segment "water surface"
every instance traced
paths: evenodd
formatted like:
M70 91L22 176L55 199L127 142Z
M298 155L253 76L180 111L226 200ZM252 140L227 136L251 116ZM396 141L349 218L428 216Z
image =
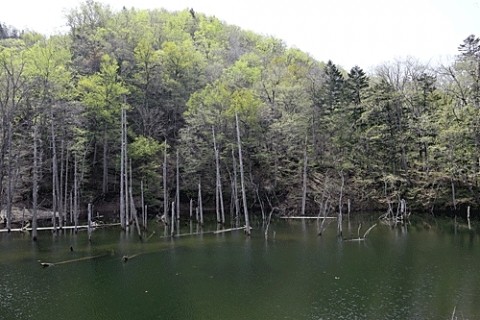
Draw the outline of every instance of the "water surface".
M336 226L330 225L322 237L318 237L316 222L276 221L270 227L269 237L266 241L260 224L255 227L251 237L246 237L241 230L217 235L211 233L169 238L161 226L152 224L148 242L141 242L133 231L126 233L116 228L96 229L89 244L86 232L75 233L68 231L54 237L50 232L41 232L37 243L32 243L28 234L0 234L0 319L451 319L454 310L457 319L480 319L480 237L474 226L470 231L464 226L455 227L452 221L419 222L395 228L379 224L363 242L341 242L336 235ZM356 236L358 223L352 220L343 227L347 236ZM187 223L182 224L181 233L203 231ZM41 268L39 261L56 263L66 261L49 268ZM89 260L69 261L88 257L96 257ZM377 221L363 221L366 227ZM131 257L126 263L121 261L124 256ZM212 226L203 228L204 232L211 231Z

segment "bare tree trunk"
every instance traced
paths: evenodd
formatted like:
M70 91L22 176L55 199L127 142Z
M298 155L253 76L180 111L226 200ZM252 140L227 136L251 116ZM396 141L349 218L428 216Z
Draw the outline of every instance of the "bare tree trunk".
M308 159L307 154L307 147L306 143L307 141L305 138L304 162L303 171L302 196L302 200L301 211L301 215L304 216L305 214L306 201L307 187L307 163Z
M53 233L56 233L56 218L57 204L56 187L54 173L55 170L52 170L52 213L52 221Z
M176 219L179 220L180 220L180 183L179 164L179 152L177 148L176 157Z
M467 208L467 218L468 228L470 231L471 227L470 214L470 212L471 210L469 205Z
M90 203L88 203L88 240L91 241L92 229L92 204Z
M102 193L105 195L108 191L108 144L106 124L104 130L103 135L104 133L103 140L103 168L102 187Z
M143 206L145 207L145 220L144 222L145 230L149 229L148 228L148 205Z
M168 204L167 181L167 140L165 140L164 160L163 165L163 188L164 208L164 215L165 221L167 224L169 223Z
M232 223L235 217L235 193L234 195L235 189L234 184L233 177L229 177L231 178L230 185L230 204L229 206L230 212L231 221Z
M124 180L125 176L125 165L124 158L125 160L124 152L125 154L125 149L124 132L123 134L125 118L124 117L124 110L122 107L121 118L121 126L122 130L121 135L121 146L120 169L120 206L119 211L120 218L121 228L124 229L126 228L126 224L125 219L126 219L125 212L125 189L124 191L125 184Z
M193 199L190 199L189 214L190 220L192 220L193 212Z
M321 224L318 228L317 233L320 237L322 235L326 227L325 225L326 221L327 213L329 205L329 200L328 198L323 202L322 207L322 211L321 210L319 213L319 218L321 213L321 212L323 212L323 219ZM317 226L318 224L318 219L317 221Z
M127 144L128 146L127 135L127 118L126 111L124 108L124 121L123 125L124 143L124 176L125 174L124 181L125 186L124 188L125 196L124 194L125 200L125 223L127 228L130 224L132 211L131 213L131 207L130 200L128 195L129 185L128 160L128 149Z
M342 237L343 229L342 223L344 222L342 221L343 215L342 209L343 205L343 192L345 180L343 172L340 173L341 179L341 186L339 198L339 209L337 223L338 221L338 234L341 238Z
M256 184L255 187L255 192L261 209L262 219L263 223L265 223L267 218L265 212L264 208L264 204L261 198L258 186Z
M216 186L215 193L216 213L217 223L221 223L220 208L220 198L222 198L222 196L220 188L221 183L220 180L220 173L219 154L218 149L216 143L216 139L214 126L212 126L212 132L214 149L216 168Z
M233 190L235 210L235 218L238 224L239 220L240 212L240 208L238 194L238 183L237 170L237 166L235 154L234 150L232 147L232 152L233 172Z
M73 198L73 188L70 192L70 225L73 225L74 221L73 223L74 217L73 219L74 214L74 210L73 207L74 209Z
M130 159L129 174L130 174L129 179L129 192L130 213L133 218L137 231L139 238L142 239L142 237L139 223L136 209L133 196L133 185L132 166L131 161Z
M13 165L12 134L12 125L9 121L8 125L7 148L8 152L7 173L8 177L7 186L7 194L6 215L7 223L6 228L10 233L11 227L12 212L13 192Z
M65 218L66 207L64 199L64 194L65 194L64 190L66 189L66 185L64 185L64 173L65 169L64 165L65 155L65 142L63 136L62 138L60 148L60 162L59 183L59 201L62 205L58 206L62 208L62 210L59 210L59 220L61 220L60 227L62 227L66 223Z
M171 237L173 237L175 232L175 202L172 202L171 209Z
M223 192L222 188L221 179L219 175L219 182L218 180L219 189L220 207L221 219L221 223L224 224L225 224L225 210L224 205Z
M247 235L251 234L249 218L247 204L245 185L244 178L243 159L242 154L241 141L239 124L238 115L239 114L235 113L236 124L237 136L237 141L239 157L240 174L242 193L244 211L245 221L245 227L246 227L245 231Z
M199 181L198 188L198 205L199 213L200 223L202 226L204 222L203 217L203 213L202 196L201 185L201 181Z
M265 233L264 231L265 240L269 239L268 238L268 233L271 220L272 215L276 208L274 207L272 207L270 212L268 218L266 222Z
M146 211L144 199L144 191L143 178L141 181L141 197L142 215L142 222L144 230L146 230L147 229L146 224Z
M77 155L75 155L74 162L74 195L73 199L74 205L73 203L74 209L73 207L74 219L74 228L76 234L78 231L77 226L78 228L78 217L79 213L78 206L79 196L78 169L78 160Z
M458 209L456 207L456 200L455 191L455 187L454 182L452 177L451 180L451 187L452 197L452 201L454 209L454 210Z
M57 158L56 141L56 137L54 127L53 111L51 117L51 128L52 150L52 212L52 219L53 231L56 232L56 228L57 226L56 221L57 211L61 204L59 200L59 195L60 191L59 189L58 166ZM59 223L61 227L62 225L61 218L59 218Z
M67 203L68 199L68 180L69 174L68 176L69 168L69 155L68 148L66 153L65 160L65 165L64 190L64 206L63 206L65 213L65 220L66 222L67 207L68 207Z
M214 126L212 126L212 134L213 138L214 150L216 166L216 176L215 195L215 201L216 217L217 223L220 223L219 203L219 199L218 182L218 168L217 153L215 135Z
M38 183L39 179L38 160L38 124L34 124L33 145L33 168L32 176L33 174L32 181L32 207L33 212L32 221L32 240L35 241L37 240L37 217L38 195Z

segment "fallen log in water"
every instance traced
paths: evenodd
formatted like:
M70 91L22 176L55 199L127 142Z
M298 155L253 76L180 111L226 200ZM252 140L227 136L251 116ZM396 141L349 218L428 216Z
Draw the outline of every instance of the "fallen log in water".
M39 260L39 262L43 268L50 267L65 264L82 261L95 259L98 258L103 257L108 255L106 252L105 254L92 256L89 256L76 259L67 260L54 263L47 262L43 262Z
M144 254L143 252L141 253L139 253L131 255L130 256L126 255L122 256L121 260L125 263L134 258L143 254Z
M54 231L65 230L71 230L76 228L74 227L76 226L64 226L62 227L39 227L38 226L37 231L45 231L50 230ZM21 232L30 231L32 230L31 226L26 228L13 228L9 230L11 231L9 232ZM112 223L114 224L98 224L93 226L93 228L97 228L114 226L118 226L121 224L117 223ZM88 225L81 225L76 227L78 229L88 229ZM9 231L8 229L0 229L0 233L4 233Z
M191 236L200 235L214 234L218 234L236 231L239 230L246 230L246 226L242 226L244 227L226 229L213 231L202 232L184 233L180 234L176 234L172 237L174 238L179 237ZM171 238L170 236L165 236L163 237L159 237L162 238ZM251 230L254 228L250 227L250 231Z
M240 230L245 230L246 228L246 226L242 226L244 227L233 228L225 229L221 230L213 231L213 234L218 234L230 232ZM250 230L252 229L250 226Z
M283 219L337 219L337 217L327 217L309 216L283 216L278 218Z

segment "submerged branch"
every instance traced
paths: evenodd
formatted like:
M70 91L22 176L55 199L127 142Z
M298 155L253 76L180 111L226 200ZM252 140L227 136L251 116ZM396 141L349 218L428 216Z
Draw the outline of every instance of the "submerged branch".
M360 241L364 241L369 233L377 226L377 223L376 223L373 225L365 232L363 237L354 238L350 239L346 239L343 241L351 242ZM361 225L360 227L359 225L358 233L359 233Z
M67 260L54 263L46 262L41 262L39 259L39 262L43 268L48 267L60 265L65 264L82 261L95 259L98 258L103 257L108 255L108 253L103 254L93 256L89 256L76 259Z
M226 229L221 230L213 231L213 234L217 234L229 232L234 231L241 230L245 230L246 228L246 226L244 226L242 227ZM252 229L250 226L250 230Z

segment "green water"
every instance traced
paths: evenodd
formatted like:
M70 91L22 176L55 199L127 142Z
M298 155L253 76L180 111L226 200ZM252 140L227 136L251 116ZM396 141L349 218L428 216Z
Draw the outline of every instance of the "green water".
M364 242L342 242L336 238L336 226L330 225L322 237L316 236L316 222L289 222L279 221L270 226L269 240L265 240L261 226L256 226L250 239L240 231L221 234L209 234L186 236L172 239L164 236L164 230L158 225L152 225L156 233L145 243L141 243L133 232L127 234L117 229L96 229L90 244L84 231L76 235L68 231L54 238L49 232L40 232L38 243L32 243L27 234L0 234L0 319L451 319L455 309L455 319L480 319L480 235L475 229L455 228L451 221L433 222L431 228L425 228L423 222L393 229L383 225L376 226ZM43 269L37 260L56 263L90 256L99 256L93 259L66 263ZM344 226L346 233L357 233L357 221ZM183 225L181 233L190 233L190 225ZM121 262L123 255L134 256L126 263Z

